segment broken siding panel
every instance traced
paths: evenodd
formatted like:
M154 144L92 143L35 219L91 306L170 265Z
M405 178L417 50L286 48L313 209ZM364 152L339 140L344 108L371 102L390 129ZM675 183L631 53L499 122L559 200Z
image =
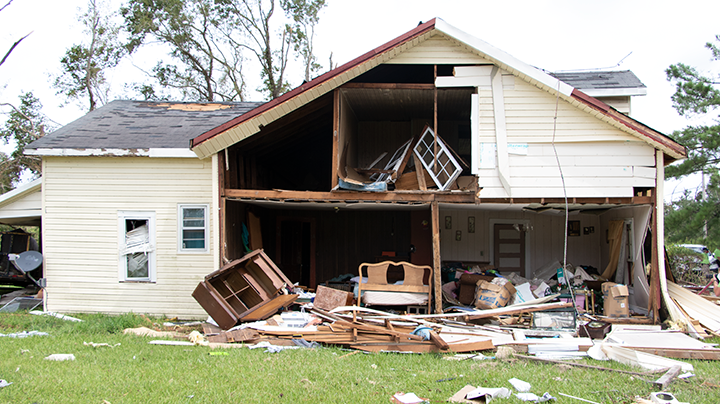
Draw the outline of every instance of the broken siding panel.
M211 249L209 254L177 255L177 203L209 204L212 209L212 170L209 160L130 158L47 158L45 174L45 201L46 211L43 229L48 283L48 306L50 310L85 312L128 312L202 317L206 314L189 295L202 277L213 270L213 239L208 240ZM117 211L154 211L156 216L157 283L118 283L118 234ZM211 235L215 226L211 218L209 225Z

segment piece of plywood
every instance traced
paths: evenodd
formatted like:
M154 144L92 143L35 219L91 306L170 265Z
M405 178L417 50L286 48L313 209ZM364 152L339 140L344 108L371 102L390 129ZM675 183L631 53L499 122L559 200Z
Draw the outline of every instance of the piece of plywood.
M313 302L313 306L322 310L328 311L341 306L346 306L351 304L354 296L352 292L349 292L331 288L320 285L317 288L315 298Z

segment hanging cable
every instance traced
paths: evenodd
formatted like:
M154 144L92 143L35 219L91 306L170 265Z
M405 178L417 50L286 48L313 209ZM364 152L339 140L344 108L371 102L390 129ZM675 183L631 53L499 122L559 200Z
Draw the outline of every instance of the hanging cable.
M558 79L558 86L556 96L556 102L554 116L553 126L552 145L560 175L564 197L565 214L564 235L564 243L562 267L562 273L569 290L573 307L573 308L578 316L577 307L575 304L575 297L567 275L566 267L567 265L567 254L568 236L567 231L569 219L569 207L566 186L561 164L559 158L555 143L559 104L560 82Z

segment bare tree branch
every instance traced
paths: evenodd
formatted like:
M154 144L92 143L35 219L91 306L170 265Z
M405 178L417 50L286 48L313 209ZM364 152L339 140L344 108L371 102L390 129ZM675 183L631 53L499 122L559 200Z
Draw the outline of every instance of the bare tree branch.
M0 66L4 63L12 52L20 43L22 41L29 36L32 32L31 30L31 32L27 34L14 43L8 51L0 61ZM7 5L3 7L3 8L7 6Z

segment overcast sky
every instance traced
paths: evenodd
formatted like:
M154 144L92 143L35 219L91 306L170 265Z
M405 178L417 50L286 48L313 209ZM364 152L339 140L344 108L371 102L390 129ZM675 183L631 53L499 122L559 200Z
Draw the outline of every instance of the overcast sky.
M672 109L670 98L674 88L665 78L664 70L671 64L681 62L710 71L710 54L703 45L720 33L717 18L720 13L720 1L576 1L532 1L516 0L511 2L475 0L327 0L328 5L322 12L315 43L320 63L327 69L330 52L334 63L342 64L414 28L418 23L437 17L531 65L550 71L590 69L609 69L632 70L648 88L648 95L633 99L633 117L661 132L669 134L689 124ZM59 108L62 100L51 86L51 76L59 70L59 61L67 48L82 40L82 28L77 17L86 6L86 0L13 0L12 4L0 13L0 54L23 35L33 31L0 69L0 102L16 103L20 92L33 91L44 104L44 112L58 124L66 124L83 115L85 110L74 104ZM122 71L111 77L116 97L123 97L122 88L126 81L142 80L142 74L135 66L152 67L150 58L138 56L124 63ZM302 75L298 68L292 79L293 86L300 84ZM260 94L251 94L250 100L262 100ZM110 0L112 4L119 5L122 1ZM260 84L256 82L249 86L255 88Z

